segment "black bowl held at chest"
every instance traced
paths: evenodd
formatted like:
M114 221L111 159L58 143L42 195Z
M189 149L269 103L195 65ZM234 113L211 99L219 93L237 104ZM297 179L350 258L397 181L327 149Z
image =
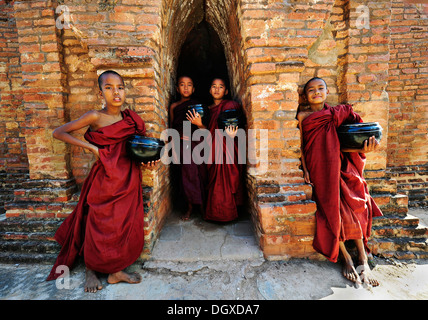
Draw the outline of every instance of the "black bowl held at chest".
M201 104L192 104L194 105L190 105L187 107L187 111L192 111L192 114L194 111L198 112L201 117L202 123L206 126L208 126L210 119L210 112L208 106Z
M342 148L359 149L364 146L364 141L374 136L377 141L380 142L382 135L382 128L378 122L367 122L365 123L345 124L338 127L337 130L339 140Z
M134 160L140 162L146 163L152 161L160 160L162 148L166 145L162 140L155 138L148 137L139 135L133 135L126 143L126 150L129 157Z
M217 120L219 129L223 130L229 126L235 126L239 128L244 128L246 122L244 113L240 110L232 109L228 109L230 110L225 110L220 113Z

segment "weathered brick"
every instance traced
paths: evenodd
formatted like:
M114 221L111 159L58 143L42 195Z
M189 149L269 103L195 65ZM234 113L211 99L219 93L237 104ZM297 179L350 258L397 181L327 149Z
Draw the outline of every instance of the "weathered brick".
M106 69L116 69L124 76L128 96L126 101L145 119L148 132L157 136L168 124L167 106L171 103L175 77L181 47L188 33L202 18L203 9L207 21L219 35L227 61L233 97L241 102L247 113L249 128L269 130L269 171L262 177L247 177L255 181L249 192L255 200L260 193L271 200L272 208L259 207L256 201L251 204L261 228L260 240L266 256L287 257L316 257L311 246L316 206L308 200L313 190L308 186L302 190L303 181L300 166L300 135L295 117L299 101L298 89L312 76L325 78L330 90L329 103L353 103L356 111L367 121L379 121L385 129L380 153L367 155L367 172L371 189L389 195L375 198L380 205L404 210L411 198L395 199L390 195L398 190L409 192L428 178L427 173L415 166L426 166L426 117L428 95L426 87L428 72L425 52L426 14L399 0L374 2L363 1L370 9L370 29L356 28L356 2L335 1L309 2L297 1L286 3L279 1L206 1L205 8L197 1L122 0L109 12L93 2L78 0L67 3L77 29L56 29L53 1L16 1L12 4L0 3L9 24L1 24L0 59L0 118L0 165L8 170L27 170L31 180L44 177L59 178L74 176L79 186L88 174L93 157L82 150L53 140L50 134L52 129L101 105L96 81L98 73ZM147 196L145 237L149 243L143 251L148 254L170 206L165 189L170 183L166 167L158 170L144 170L144 185L152 191ZM23 216L32 217L66 217L73 204L61 211L57 205L68 196L56 194L57 201L43 209L24 211ZM409 172L401 172L393 174L394 184L385 184L390 168L409 168ZM293 186L277 188L256 188L259 181L272 178L272 185ZM34 195L33 199L46 200L46 195ZM11 207L7 216L20 215ZM84 130L74 133L81 138Z

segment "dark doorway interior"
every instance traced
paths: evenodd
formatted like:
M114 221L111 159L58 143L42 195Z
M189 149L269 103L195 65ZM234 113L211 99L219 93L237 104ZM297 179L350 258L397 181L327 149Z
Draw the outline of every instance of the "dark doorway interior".
M209 23L204 20L191 30L182 46L178 61L176 80L182 75L187 75L191 76L194 82L195 90L193 97L203 104L212 105L212 98L209 93L209 89L213 78L219 77L225 80L229 89L229 93L226 99L231 99L227 62L225 57L224 48L217 33ZM179 188L178 167L171 165L172 202L174 211L184 213L187 209L187 205L183 199L178 196L180 195ZM249 219L247 208L239 208L239 215L240 219ZM175 96L171 103L179 99L178 93L175 90Z
M213 103L209 94L209 89L211 82L214 77L220 77L229 82L227 65L223 46L218 35L209 23L204 20L195 27L188 35L182 47L178 62L177 71L177 78L182 75L190 75L193 79L195 87L195 91L194 98L198 99L201 103L209 104Z

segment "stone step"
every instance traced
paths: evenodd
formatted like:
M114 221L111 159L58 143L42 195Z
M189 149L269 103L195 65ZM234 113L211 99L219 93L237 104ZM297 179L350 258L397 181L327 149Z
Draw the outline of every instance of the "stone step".
M5 174L0 177L0 193L1 214L6 212L8 217L17 217L22 216L28 218L52 218L52 212L43 213L44 207L57 204L63 204L69 202L77 202L75 194L79 192L74 179L58 180L43 179L39 180L29 179L28 175L16 174ZM27 207L25 211L21 214L23 207ZM39 210L34 210L34 207L39 207Z
M373 248L374 254L385 252L391 252L395 251L400 252L406 251L413 252L428 252L428 238L419 238L401 237L398 238L371 238L369 241L369 247Z
M0 186L7 186L12 187L17 186L21 186L23 182L29 180L29 174L27 173L10 173L0 172Z
M0 263L33 263L48 264L52 264L56 261L57 253L46 253L12 252L0 252Z
M409 195L409 201L410 201L412 206L419 207L424 207L428 206L428 195L426 191L428 189L424 189L424 190L417 191L413 190L412 191Z
M283 193L261 194L257 196L259 202L263 203L270 202L293 202L297 201L306 200L307 196L304 192L300 192L296 191L295 192L289 191L290 192Z
M24 201L22 202L10 202L5 204L5 213L7 218L30 219L50 219L59 218L59 219L67 217L73 210L78 203L74 201L58 202L37 202Z
M54 236L55 232L19 232L7 231L3 231L1 232L0 233L0 240L6 240L37 241L43 241L47 240L50 241L54 241Z
M29 179L29 174L24 172L0 172L0 214L5 213L4 204L8 202L13 201L14 197L13 191L18 188L21 188L22 183Z
M428 259L428 239L424 238L410 238L402 237L400 238L376 238L369 240L369 246L373 254L386 258L407 259Z
M416 201L411 201L413 202L409 203L409 207L413 207L416 208L421 207L419 208L424 208L428 207L428 197L426 200Z
M386 216L378 217L374 217L372 222L372 226L374 227L389 226L412 226L417 227L419 223L419 218L409 215L404 216L406 217L390 215L384 215Z
M45 232L55 232L63 220L62 219L50 220L34 220L12 219L4 219L0 221L0 233L5 232L19 232L24 233Z
M42 263L55 261L57 255L60 249L60 245L54 240L54 234L64 219L47 220L41 219L28 220L20 219L7 219L3 214L0 218L0 262L9 263L19 263L23 262L30 263L38 262Z
M306 199L310 199L312 196L312 187L309 185L304 183L290 184L267 183L263 183L265 184L260 184L256 186L256 190L258 195L265 196L272 194L288 194L297 193L306 195Z
M270 211L274 212L279 215L290 214L306 214L304 213L313 214L316 209L316 203L310 200L301 200L299 201L291 202L287 201L271 202L260 203L259 206L262 211Z
M428 228L420 226L373 226L371 234L372 238L428 238Z
M383 177L367 178L368 177L365 178L369 188L370 194L380 193L381 194L393 194L397 193L397 182L396 180L386 179Z
M39 201L42 202L62 202L70 200L76 192L76 186L72 185L67 187L61 187L53 188L49 187L29 188L30 189L22 188L16 188L13 193L14 197L13 201L18 202L26 202L24 201L35 202Z
M0 252L9 252L10 254L15 253L23 253L46 254L57 254L60 250L60 245L56 242L52 241L30 240L26 241L20 240L0 240Z
M391 215L405 217L408 211L408 196L403 194L377 194L373 193L375 194L371 194L372 197L381 210L384 215Z
M20 183L20 189L31 190L33 189L38 190L44 188L49 188L54 189L61 188L65 189L72 188L76 187L76 183L74 179L59 180L43 179L29 179L27 178ZM8 180L11 181L11 179Z
M384 258L393 258L401 260L422 259L428 259L428 252L423 252L425 251L420 252L406 251L385 251L378 255Z

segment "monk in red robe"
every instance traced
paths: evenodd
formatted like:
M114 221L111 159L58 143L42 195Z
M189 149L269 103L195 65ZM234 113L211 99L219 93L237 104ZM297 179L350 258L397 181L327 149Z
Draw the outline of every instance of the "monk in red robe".
M196 164L192 156L193 149L202 141L197 141L192 139L193 133L199 128L205 128L200 115L196 112L188 111L188 107L199 103L191 97L194 92L193 80L188 76L180 76L178 80L177 91L180 95L180 100L172 104L170 108L170 119L171 127L178 131L180 138L179 145L175 146L176 151L173 156L180 155L179 159L176 159L177 164L172 164L173 176L173 180L178 181L178 191L175 195L175 201L181 202L181 206L187 206L186 212L181 219L185 220L189 220L193 209L197 207L202 215L205 199L206 167L204 163ZM188 130L185 129L186 124Z
M225 81L221 79L214 79L211 85L210 92L213 98L214 102L210 107L210 122L208 128L212 137L210 160L207 166L208 171L207 200L207 205L204 218L210 220L224 222L235 220L238 216L238 206L244 205L244 166L239 164L238 157L239 152L237 138L233 142L233 148L228 147L226 140L227 139L219 129L217 120L221 112L226 110L233 109L241 110L241 106L237 102L223 99L228 92ZM234 127L229 127L224 130L228 136L234 139L237 133L238 128Z
M298 113L299 126L301 131L302 143L302 160L305 182L311 183L314 189L313 197L317 205L316 218L316 232L313 243L314 249L324 255L332 262L336 262L341 251L344 261L343 273L346 278L354 282L376 286L380 284L369 274L367 241L370 236L373 217L382 215L380 210L369 194L367 184L363 177L363 171L365 163L365 153L376 150L379 144L372 136L360 150L341 149L336 130L341 124L362 122L361 117L355 113L350 105L340 105L332 107L325 103L328 92L327 86L324 80L319 78L313 78L306 84L303 92L310 107ZM352 259L345 246L346 240L354 240L358 250L358 264L357 271L354 267Z
M126 141L134 134L145 135L145 123L135 112L127 109L121 112L122 105L125 100L123 77L112 71L106 71L99 77L100 95L105 101L105 108L87 112L83 116L56 129L53 134L55 138L90 150L98 159L94 164L82 187L78 204L72 213L64 221L55 234L55 238L62 246L61 250L47 280L54 280L62 274L58 272L58 266L72 267L77 257L82 254L86 268L85 292L95 292L101 289L102 285L95 272L109 274L107 281L113 283L124 281L130 283L139 283L142 277L136 273L132 274L122 271L137 259L143 250L144 240L144 211L143 206L141 165L128 157L126 151ZM70 132L89 126L84 136L87 142L73 137ZM154 166L153 161L146 166Z

